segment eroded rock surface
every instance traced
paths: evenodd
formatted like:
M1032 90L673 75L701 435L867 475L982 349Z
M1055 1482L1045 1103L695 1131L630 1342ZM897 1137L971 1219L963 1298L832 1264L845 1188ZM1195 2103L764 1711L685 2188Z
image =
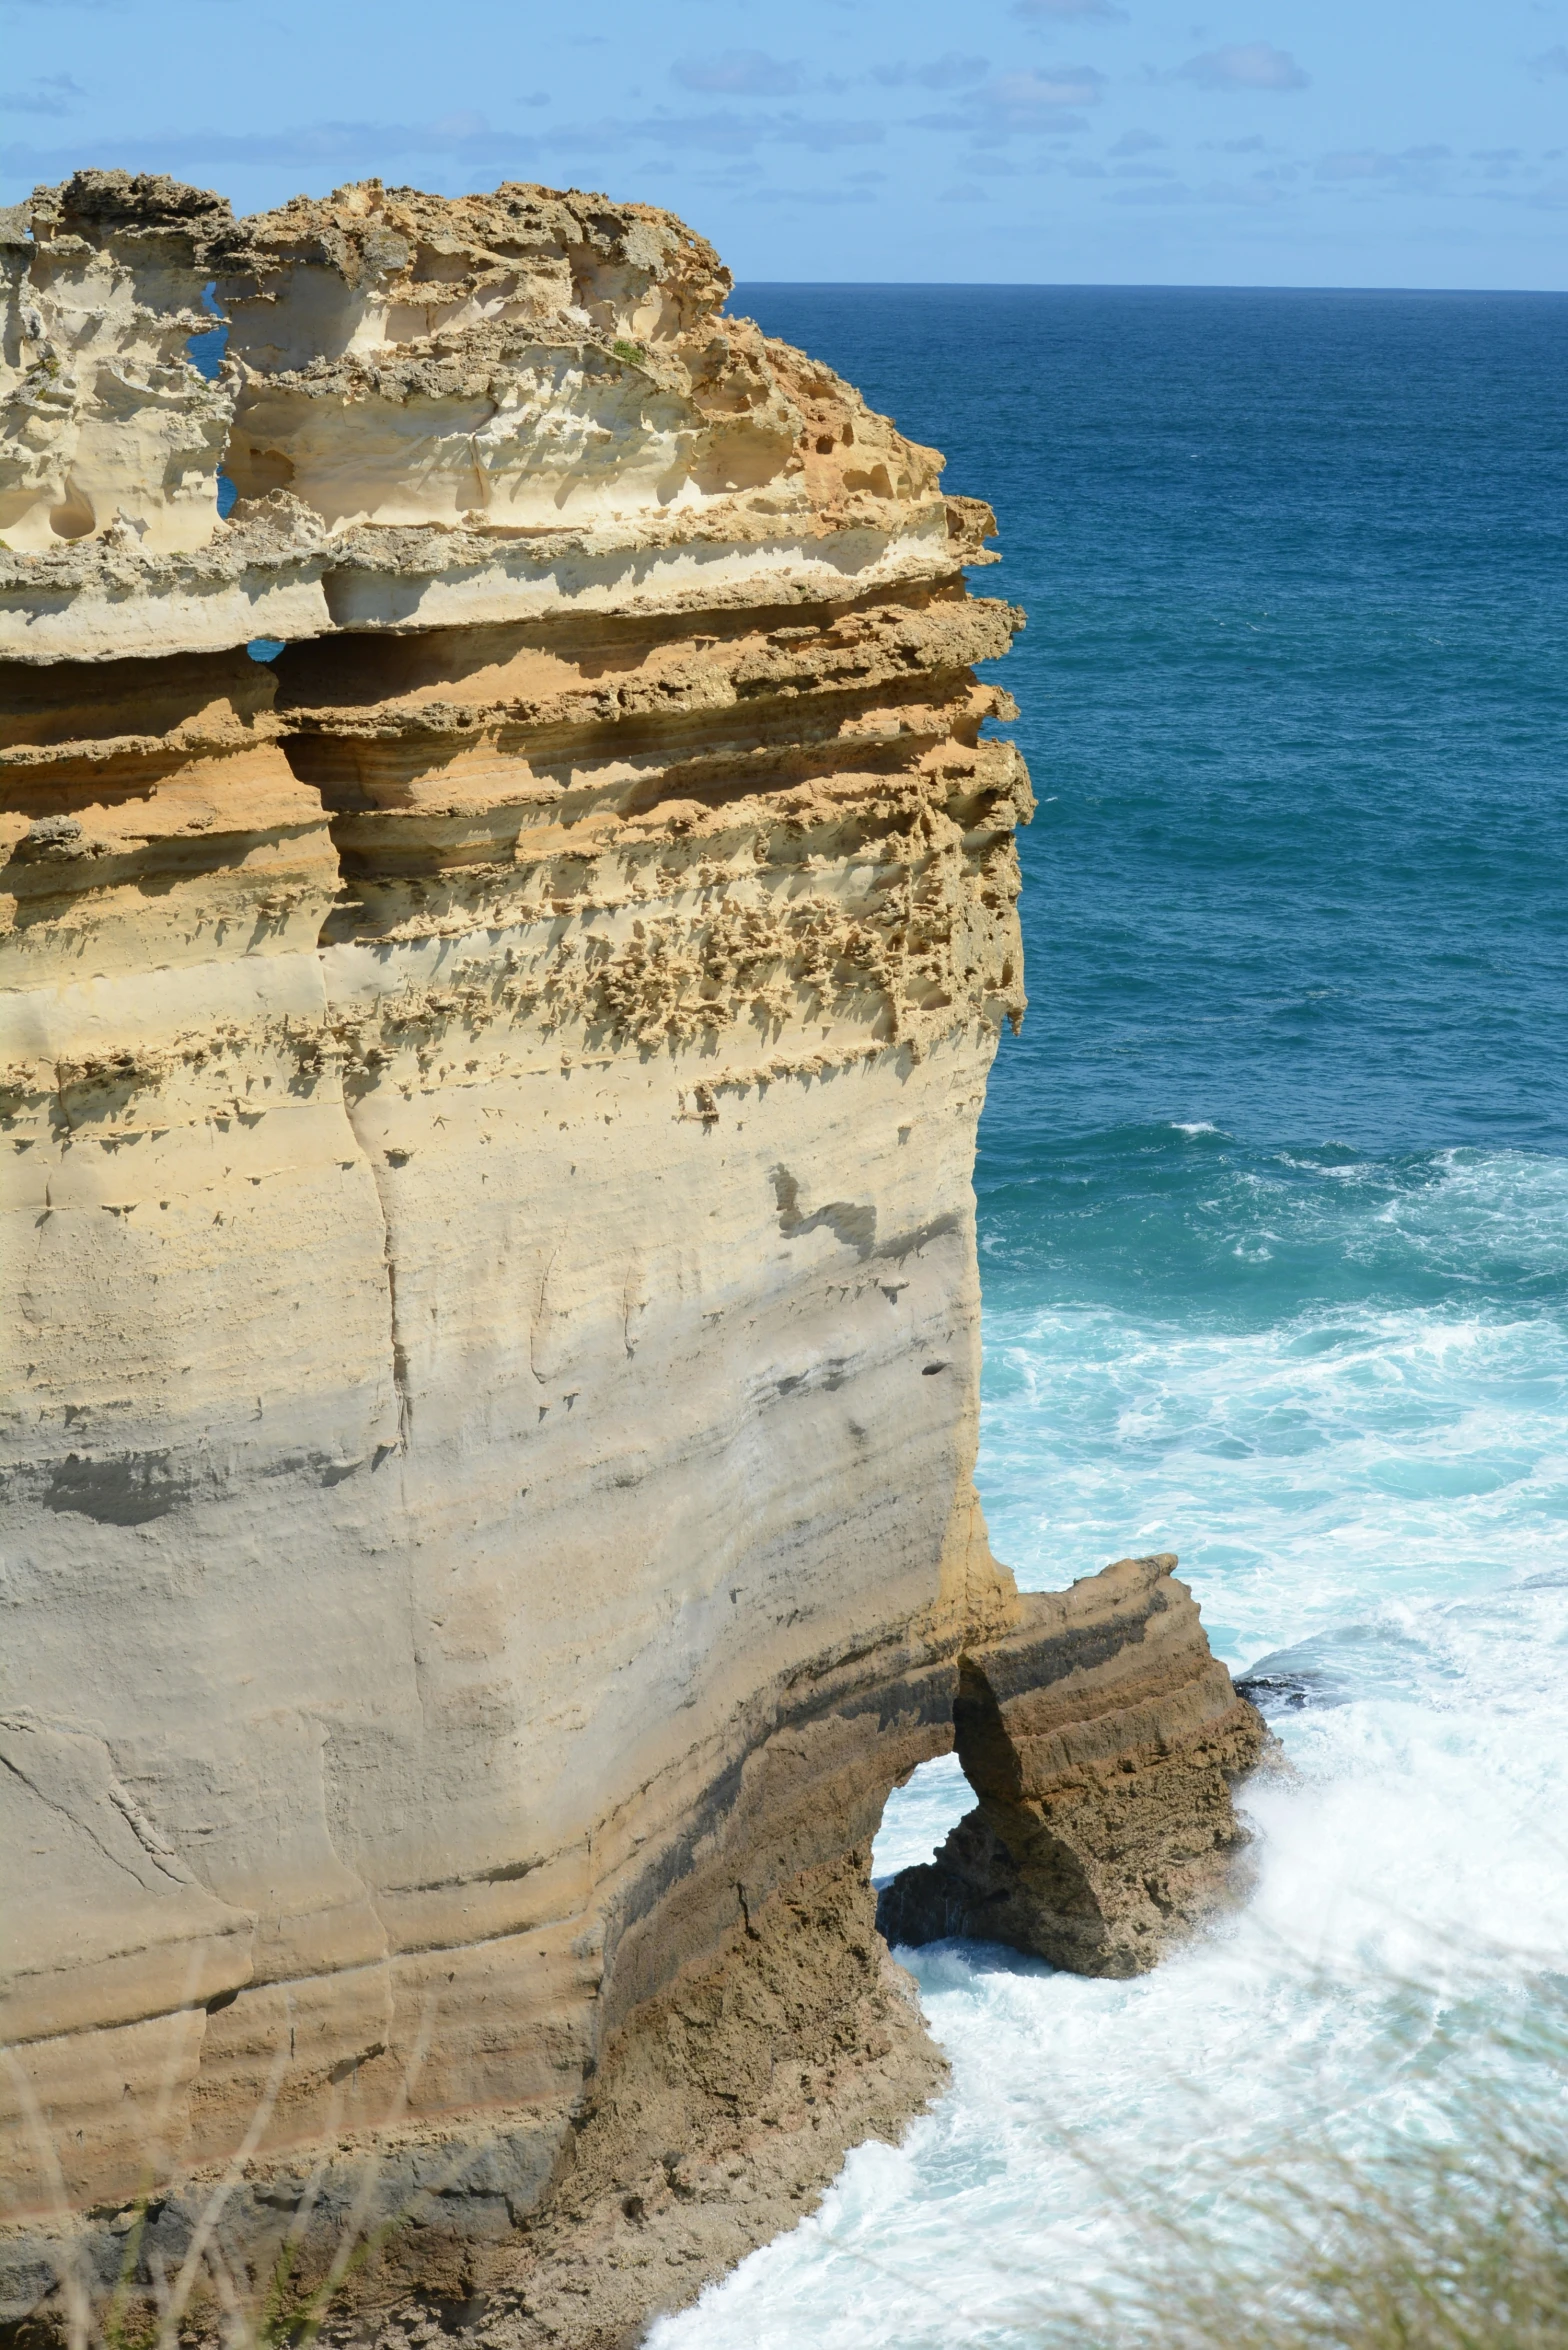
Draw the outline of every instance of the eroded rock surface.
M529 187L451 203L371 183L243 223L204 192L98 172L40 194L3 228L12 313L0 441L0 1134L5 1160L7 1690L0 1701L5 2309L60 2309L59 2277L156 2296L190 2263L255 2296L281 2258L304 2291L356 2233L360 2300L502 2294L514 2340L615 2341L800 2210L856 2136L900 2127L941 2071L873 1933L864 1851L894 1781L951 1742L960 1671L1022 1620L974 1500L979 1314L970 1167L990 1057L1023 1006L1013 829L1031 807L1019 754L983 730L1012 705L978 676L1022 619L965 587L992 519L833 373L720 311L729 280L709 248L666 213ZM210 282L231 327L215 384L179 355ZM245 494L218 519L218 461Z
M916 1945L954 1935L998 1941L1083 1974L1126 1977L1143 1971L1222 1898L1242 1835L1232 1806L1232 1782L1256 1762L1268 1737L1260 1717L1211 1654L1190 1591L1174 1577L1174 1555L1120 1561L1062 1593L1024 1595L1016 1631L963 1657L955 1712L958 1753L979 1799L931 1863L904 1871L881 1891L877 1919L890 1943Z
M0 210L0 546L36 552L87 539L125 516L150 553L199 548L215 534L217 471L229 432L233 400L189 364L188 339L212 327L198 253L230 209L218 199L160 177L132 181L121 173L82 172L60 188L39 190L30 205Z

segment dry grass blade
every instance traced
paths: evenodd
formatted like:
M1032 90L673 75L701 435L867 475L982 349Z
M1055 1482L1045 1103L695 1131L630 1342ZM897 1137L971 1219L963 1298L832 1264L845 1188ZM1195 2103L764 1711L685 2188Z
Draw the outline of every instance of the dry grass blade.
M245 2168L261 2142L288 2067L288 2058L281 2050L270 2068L266 2087L241 2141L204 2206L164 2307L156 2338L157 2350L174 2350L182 2320L199 2279L208 2268L207 2252L224 2208L244 2175Z
M1040 2350L1553 2350L1568 2350L1568 2005L1554 1986L1542 1986L1542 2010L1527 2032L1499 2032L1448 2052L1467 2069L1444 2093L1442 2136L1388 2129L1375 2142L1347 2149L1321 2136L1250 2157L1238 2176L1217 2154L1183 2183L1184 2211L1173 2214L1123 2200L1130 2250L1125 2270L1070 2313L1041 2315L1034 2335ZM1523 2054L1531 2060L1528 2074L1498 2060Z

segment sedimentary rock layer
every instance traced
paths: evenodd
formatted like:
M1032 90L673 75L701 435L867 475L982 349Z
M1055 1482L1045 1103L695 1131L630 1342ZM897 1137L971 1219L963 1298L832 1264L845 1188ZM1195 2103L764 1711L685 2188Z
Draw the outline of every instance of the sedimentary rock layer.
M1241 1839L1231 1800L1231 1783L1257 1761L1266 1737L1261 1719L1210 1653L1190 1591L1174 1577L1173 1555L1123 1560L1061 1593L1025 1595L1014 1633L963 1658L955 1713L957 1749L979 1800L930 1864L906 1870L882 1891L877 1920L891 1943L918 1944L957 1935L1001 1941L1080 1973L1125 1977L1149 1969L1179 1934L1215 1907Z
M775 2227L865 2130L897 2128L940 2071L873 1933L864 1851L892 1783L951 1740L960 1665L1019 1620L974 1499L979 1306L970 1179L976 1120L998 1034L1023 1011L1013 830L1031 804L1019 754L985 729L1011 706L974 668L1004 652L1021 616L965 587L992 518L828 370L720 312L729 281L709 248L664 213L526 187L452 203L371 184L244 223L200 191L88 172L9 218L0 484L0 793L7 1330L5 1766L8 2307L17 2315L68 2284L206 2277L257 2292L279 2257L308 2284L348 2255L359 2292L510 2290L516 2329L606 2341ZM230 339L215 381L178 350L222 313ZM240 502L218 517L219 458Z

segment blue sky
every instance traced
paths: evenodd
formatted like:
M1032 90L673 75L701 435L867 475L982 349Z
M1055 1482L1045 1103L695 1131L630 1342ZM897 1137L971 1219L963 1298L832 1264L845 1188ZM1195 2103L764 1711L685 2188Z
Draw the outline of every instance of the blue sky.
M741 279L934 280L1568 288L1568 0L1205 0L1185 8L1151 0L804 0L767 12L729 0L581 0L549 8L507 0L0 0L0 202L84 163L160 170L222 190L244 211L371 174L448 193L527 178L668 204L713 239Z

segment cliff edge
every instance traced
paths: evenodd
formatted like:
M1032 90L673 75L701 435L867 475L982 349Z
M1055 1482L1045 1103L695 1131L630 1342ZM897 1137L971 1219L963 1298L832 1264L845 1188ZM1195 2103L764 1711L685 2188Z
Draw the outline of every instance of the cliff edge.
M1166 1870L1158 1925L1121 1915L1172 1817L1233 1842L1228 1786L1257 1735L1157 1561L1137 1633L1042 1625L991 1556L974 1490L979 1340L971 1160L991 1055L1024 1006L1013 832L1032 804L1004 693L975 679L1023 620L965 587L994 519L828 369L721 310L731 281L706 243L656 209L521 185L451 202L370 182L250 220L176 182L86 171L0 219L0 1128L6 1175L5 1642L0 2304L25 2326L140 2297L172 2325L212 2308L315 2308L327 2293L520 2342L617 2343L802 2211L857 2138L901 2129L943 2070L874 1924L867 1851L887 1795L990 1689L989 1756L1116 1710L1117 1657L1136 1654L1137 1836L1119 1841L1100 1803L1078 1959L1140 1964L1216 1891L1216 1866ZM997 1767L981 1791L991 1845L1072 1841L1057 1783ZM1013 1938L1054 1932L1012 1887ZM217 374L190 360L223 327Z

